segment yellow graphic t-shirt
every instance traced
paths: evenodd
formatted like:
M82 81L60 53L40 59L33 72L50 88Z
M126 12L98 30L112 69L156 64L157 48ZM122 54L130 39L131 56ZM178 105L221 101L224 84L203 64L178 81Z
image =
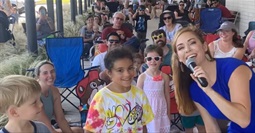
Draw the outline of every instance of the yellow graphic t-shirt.
M143 129L143 126L152 121L154 117L153 113L146 96L142 90L135 87L136 86L131 86L130 92L122 93L116 93L111 91L106 87L100 90L94 97L90 105L89 111L88 111L86 123L84 129L93 132L101 132L105 133L109 132L142 133Z

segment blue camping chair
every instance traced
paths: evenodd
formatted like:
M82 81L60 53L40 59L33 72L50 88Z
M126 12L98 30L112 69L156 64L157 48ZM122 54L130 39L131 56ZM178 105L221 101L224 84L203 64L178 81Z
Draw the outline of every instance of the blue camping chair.
M248 27L248 29L244 32L245 34L246 37L250 31L255 30L255 21L250 21Z
M54 64L56 73L56 79L54 85L59 88L65 88L65 89L61 94L62 98L63 98L61 102L67 101L68 102L76 108L78 109L78 107L71 101L67 98L72 94L78 98L76 93L75 95L75 90L74 86L84 77L84 70L82 70L81 65L81 60L80 60L83 50L83 38L81 37L72 37L70 38L47 38L46 41L46 48L47 54L52 63Z
M205 33L215 33L216 31L220 26L222 19L222 13L220 9L218 8L207 8L203 9L200 13L200 29Z

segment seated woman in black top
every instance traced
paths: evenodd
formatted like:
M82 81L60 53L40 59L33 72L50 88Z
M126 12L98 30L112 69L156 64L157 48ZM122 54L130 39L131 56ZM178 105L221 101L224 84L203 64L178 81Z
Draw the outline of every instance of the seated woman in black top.
M191 23L191 18L192 18L190 13L188 12L190 11L185 10L184 7L184 3L185 2L181 1L179 3L178 10L177 8L174 12L175 16L177 22L182 24L183 26L188 24Z

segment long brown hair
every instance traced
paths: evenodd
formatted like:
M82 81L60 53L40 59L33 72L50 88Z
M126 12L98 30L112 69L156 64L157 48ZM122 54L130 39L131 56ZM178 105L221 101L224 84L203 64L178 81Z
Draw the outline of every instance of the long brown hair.
M179 61L176 48L176 44L178 37L184 33L189 32L193 34L200 40L203 45L206 45L202 32L200 30L193 26L189 26L184 28L183 28L176 33L173 40L173 48L172 63L173 75L173 79L175 87L175 96L178 107L178 109L180 112L185 114L189 114L193 113L196 109L196 107L192 99L191 98L189 91L190 85L193 80L190 75L191 71L181 62L179 62ZM211 55L208 48L208 50L205 53L206 58L210 61L213 61L214 59Z

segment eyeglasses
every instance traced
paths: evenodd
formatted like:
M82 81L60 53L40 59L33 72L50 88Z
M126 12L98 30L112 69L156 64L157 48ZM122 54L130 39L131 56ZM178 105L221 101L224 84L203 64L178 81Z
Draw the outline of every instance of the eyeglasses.
M154 40L156 40L161 38L165 35L162 33L158 35L153 35L152 38Z
M116 17L117 20L124 21L124 19L119 17Z
M172 19L172 17L170 16L168 17L163 17L163 20Z
M146 61L151 61L153 59L156 61L158 61L162 58L159 56L155 56L157 57L145 57Z
M108 42L112 43L110 44L115 43L119 43L121 41L117 40L108 40Z

